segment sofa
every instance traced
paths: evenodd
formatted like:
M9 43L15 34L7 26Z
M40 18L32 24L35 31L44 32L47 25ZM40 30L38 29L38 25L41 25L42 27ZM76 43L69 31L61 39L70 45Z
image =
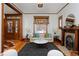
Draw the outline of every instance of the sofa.
M34 42L32 41L37 40L44 39L49 41L47 42L53 42L53 35L49 33L33 33L33 35L30 39L30 42Z

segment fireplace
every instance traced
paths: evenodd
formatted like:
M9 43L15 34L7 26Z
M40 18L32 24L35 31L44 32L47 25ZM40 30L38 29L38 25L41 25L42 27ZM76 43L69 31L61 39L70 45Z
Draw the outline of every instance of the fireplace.
M67 28L62 28L62 38L61 43L63 47L64 45L67 49L71 50L72 49L76 51L79 51L79 27L75 26L77 27Z
M75 34L73 33L65 33L65 42L64 43L66 48L70 50L74 50L75 48L74 47L75 41L74 43L75 38Z

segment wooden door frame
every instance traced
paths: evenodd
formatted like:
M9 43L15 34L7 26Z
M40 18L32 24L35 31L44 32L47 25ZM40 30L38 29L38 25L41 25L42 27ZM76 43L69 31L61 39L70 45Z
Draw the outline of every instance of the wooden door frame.
M3 52L3 48L4 40L4 36L5 30L4 32L5 27L4 29L5 20L4 17L5 19L4 10L4 4L6 3L2 3L1 5L2 9L2 26L1 37L2 37L1 40L2 43L0 44L2 45L1 48L1 52ZM18 8L15 9L15 7L9 3L8 3L5 5L9 4L10 6L9 7L11 8L19 14L5 14L8 15L12 15L10 16L15 15L20 15L21 19L20 17L20 24L21 22L20 26L20 30L21 28L20 33L21 34L20 37L21 40L23 36L22 35L22 12L17 9ZM17 10L19 11L16 11ZM14 9L13 9L13 8L14 8Z
M5 14L5 17L12 16L19 16L20 17L19 22L19 30L20 28L19 32L19 36L20 38L18 39L22 39L23 35L22 37L22 14Z
M4 3L0 4L2 5L2 32L1 30L2 34L1 32L2 39L1 37L1 46L2 44L1 48L1 52L3 52L3 48L4 38L4 22L5 24L4 19Z

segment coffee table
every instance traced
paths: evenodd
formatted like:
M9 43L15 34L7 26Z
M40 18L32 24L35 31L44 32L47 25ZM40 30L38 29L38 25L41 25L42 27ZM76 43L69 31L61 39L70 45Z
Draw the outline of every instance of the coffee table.
M48 40L43 39L40 39L32 41L37 44L44 44L48 43Z
M48 40L42 39L37 39L39 40L34 40L33 43L35 43L38 47L42 47L46 46L46 45L48 42Z

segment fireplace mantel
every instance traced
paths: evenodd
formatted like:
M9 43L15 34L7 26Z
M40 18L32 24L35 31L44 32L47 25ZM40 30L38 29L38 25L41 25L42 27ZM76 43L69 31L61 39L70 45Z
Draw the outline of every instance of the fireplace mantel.
M71 27L67 28L67 27L62 28L62 30L79 30L79 26L74 26L76 27Z
M78 50L79 45L78 47L79 43L78 44L79 40L79 27L74 27L68 28L64 27L66 28L62 28L62 46L66 46L64 45L65 39L65 33L74 33L75 34L75 38L74 43L75 41L75 48L77 52L79 49Z

